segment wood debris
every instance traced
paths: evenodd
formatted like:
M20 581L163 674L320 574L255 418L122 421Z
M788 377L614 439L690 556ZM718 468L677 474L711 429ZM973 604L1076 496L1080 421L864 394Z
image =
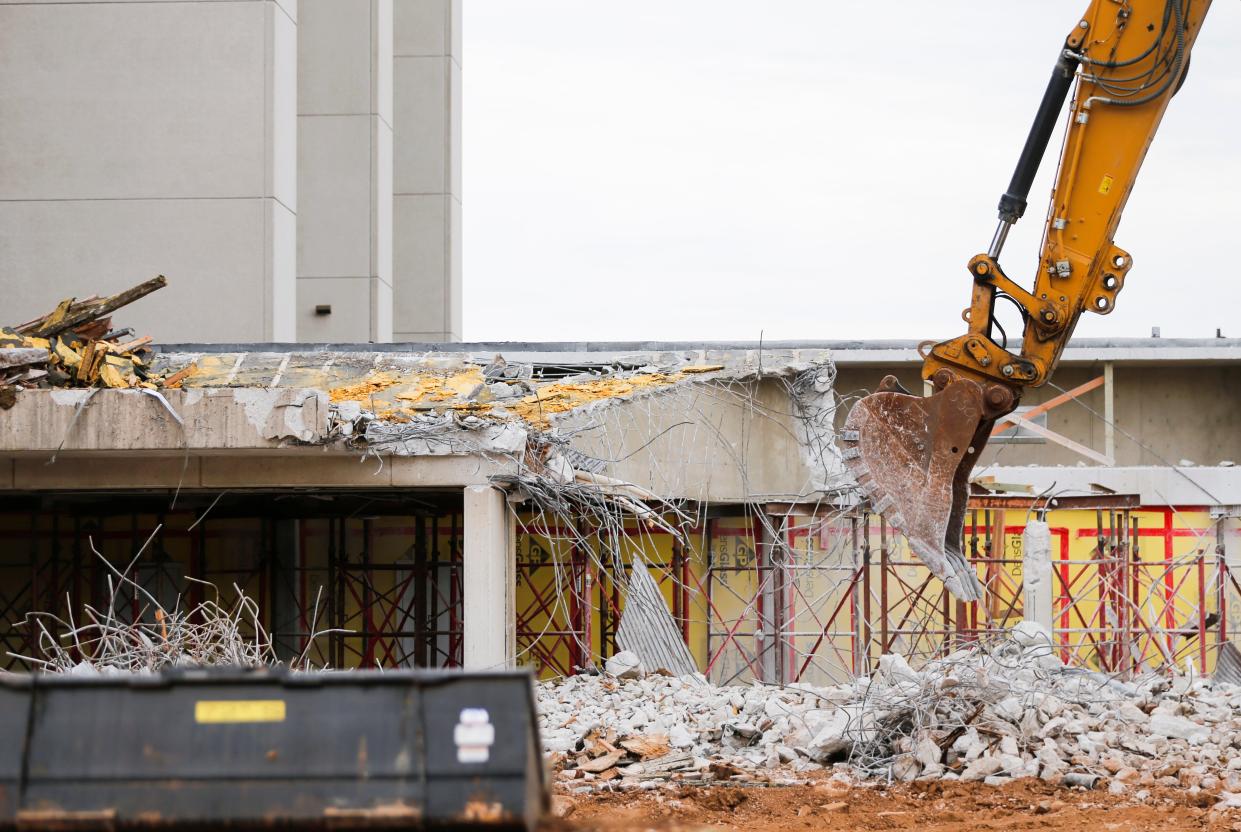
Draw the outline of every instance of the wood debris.
M651 734L631 737L620 741L619 745L626 750L637 756L642 760L663 756L669 752L670 748L667 734Z
M578 763L577 768L584 772L597 773L603 772L616 766L625 755L622 751L613 751L596 758L583 760Z
M167 279L161 275L127 290L106 298L64 299L47 315L10 327L0 327L0 408L12 407L18 390L40 388L92 387L157 389L162 386L175 386L193 371L190 366L166 377L150 369L152 354L150 336L134 337L132 328L113 329L111 313L167 285Z
M692 757L685 753L671 749L668 736L662 733L634 734L618 741L615 729L593 729L582 738L580 752L563 759L562 768L570 778L588 777L601 781L608 781L619 777L660 778L692 768Z

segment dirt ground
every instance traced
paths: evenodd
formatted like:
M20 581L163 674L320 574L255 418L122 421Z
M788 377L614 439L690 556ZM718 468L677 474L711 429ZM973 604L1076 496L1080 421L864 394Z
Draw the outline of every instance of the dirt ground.
M1212 811L1220 796L1156 788L1140 805L1128 796L1054 786L1030 778L1002 786L958 782L897 785L887 788L849 788L833 781L813 785L757 787L682 787L674 791L633 792L580 795L558 793L554 799L553 816L541 832L620 832L624 830L659 830L663 832L692 832L735 829L750 832L800 832L804 830L926 830L930 832L961 832L968 829L1043 830L1054 832L1115 832L1203 830L1241 832L1241 810Z

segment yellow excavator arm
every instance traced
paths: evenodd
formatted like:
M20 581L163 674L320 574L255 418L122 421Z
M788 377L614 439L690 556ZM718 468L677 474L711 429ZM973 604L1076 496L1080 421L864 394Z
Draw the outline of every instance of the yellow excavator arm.
M928 397L912 396L891 375L852 408L842 434L843 454L872 507L906 535L912 549L959 599L974 600L982 590L961 549L969 477L997 419L1015 410L1024 388L1047 383L1082 313L1110 314L1133 262L1112 240L1143 160L1170 101L1184 80L1194 43L1211 0L1094 0L1068 34L1013 176L999 203L999 223L988 251L969 260L972 291L964 335L933 345L924 354L923 375L935 391ZM1009 278L998 263L1009 229L1024 213L1030 188L1070 90L1067 131L1047 215L1041 254L1031 291ZM1005 336L995 341L995 303L1005 296L1017 305L1025 325L1019 354L1009 351Z

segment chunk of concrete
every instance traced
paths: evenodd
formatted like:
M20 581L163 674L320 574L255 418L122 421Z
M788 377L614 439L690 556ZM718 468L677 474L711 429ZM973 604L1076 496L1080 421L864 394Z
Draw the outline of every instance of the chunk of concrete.
M643 673L642 663L637 655L631 651L621 651L607 660L605 664L605 672L619 679L638 679L642 677Z

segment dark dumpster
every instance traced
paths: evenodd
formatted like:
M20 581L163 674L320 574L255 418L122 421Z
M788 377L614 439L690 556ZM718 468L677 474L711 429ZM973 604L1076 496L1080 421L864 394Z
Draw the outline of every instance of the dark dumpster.
M547 787L540 751L531 676L520 672L378 671L303 673L211 669L174 671L150 675L81 678L39 675L0 676L0 822L10 827L110 828L166 826L182 829L251 825L350 828L479 825L532 829L546 805Z

